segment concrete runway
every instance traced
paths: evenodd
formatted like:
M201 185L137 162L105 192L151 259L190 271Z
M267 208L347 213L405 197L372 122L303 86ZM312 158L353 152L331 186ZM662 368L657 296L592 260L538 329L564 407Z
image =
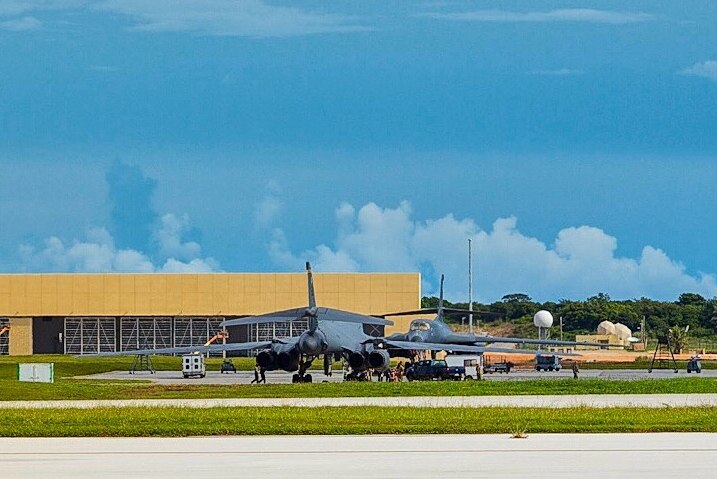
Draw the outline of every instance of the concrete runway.
M531 435L525 439L512 439L505 435L357 436L301 436L162 438L112 438L0 439L0 469L3 479L33 479L51 477L60 479L131 478L169 477L173 479L216 477L279 478L289 476L296 479L324 477L373 479L410 478L516 478L535 477L597 479L628 477L632 479L652 479L666 477L714 477L714 456L717 451L717 434L660 433L656 434L573 434Z
M116 380L148 380L160 384L249 384L254 377L252 371L240 371L236 373L222 374L215 371L207 372L206 378L183 378L180 371L158 371L154 374L144 373L130 374L126 371L113 371L110 372L77 377L81 379ZM621 370L593 370L585 369L580 372L580 378L595 378L615 380L654 379L669 379L677 377L717 377L717 370L705 370L700 374L687 374L684 370L676 374L671 370L656 370L648 374L646 370L625 369ZM487 380L515 380L572 378L572 373L569 369L556 372L539 372L532 370L515 370L508 374L487 374L483 376ZM278 384L291 383L292 374L281 371L266 372L267 383ZM310 371L315 382L343 382L343 372L338 370L330 377L324 376L322 371Z
M280 407L284 406L309 408L322 407L404 407L426 408L461 407L469 408L490 407L529 407L552 408L587 407L605 408L610 407L648 407L652 408L709 406L717 407L717 394L627 394L607 395L540 395L508 396L437 396L391 397L259 398L193 399L138 399L116 400L66 400L44 401L1 401L0 407L7 409L41 409L62 408L85 409L100 407L173 407L196 408L227 407Z

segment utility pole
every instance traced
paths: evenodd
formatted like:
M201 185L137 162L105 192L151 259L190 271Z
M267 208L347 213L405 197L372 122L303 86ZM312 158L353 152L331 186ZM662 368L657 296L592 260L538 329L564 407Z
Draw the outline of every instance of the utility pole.
M472 310L473 312L472 291L472 250L471 245L472 241L469 237L468 242L468 281L469 311L472 311L469 314L469 331L472 335L473 331L473 317Z
M560 340L563 341L563 318L564 317L560 316Z

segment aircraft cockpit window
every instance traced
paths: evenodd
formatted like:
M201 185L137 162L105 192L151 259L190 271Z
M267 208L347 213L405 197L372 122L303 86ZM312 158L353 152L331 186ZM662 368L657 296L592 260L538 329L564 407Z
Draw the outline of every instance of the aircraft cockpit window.
M415 331L426 331L430 330L430 325L428 322L422 321L415 321L410 325L410 330Z

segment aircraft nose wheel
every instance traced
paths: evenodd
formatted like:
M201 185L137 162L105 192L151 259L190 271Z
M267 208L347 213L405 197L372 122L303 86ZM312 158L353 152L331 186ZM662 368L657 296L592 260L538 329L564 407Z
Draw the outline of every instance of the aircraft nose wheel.
M313 379L311 374L307 374L302 376L298 374L294 374L292 377L292 383L312 383Z

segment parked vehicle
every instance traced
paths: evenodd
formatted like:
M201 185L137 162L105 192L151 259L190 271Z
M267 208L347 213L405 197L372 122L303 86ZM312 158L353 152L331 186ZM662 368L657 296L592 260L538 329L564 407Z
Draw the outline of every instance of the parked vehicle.
M535 367L536 371L559 371L562 367L559 356L551 354L536 354L536 363Z
M204 378L206 374L206 370L204 358L203 354L186 354L182 356L182 369L183 377L186 378L197 376L201 378Z
M460 355L452 354L445 357L446 362L449 367L463 367L465 371L463 380L479 379L478 370L483 362L483 357L478 355Z
M406 370L406 377L409 381L418 380L461 380L465 378L465 367L461 366L449 366L445 360L425 360L415 363Z
M231 372L236 373L237 371L235 365L229 360L224 360L222 364L220 369L220 373L227 373Z
M701 359L697 356L692 356L688 362L687 367L687 373L695 372L697 373L701 373L702 367L701 363Z
M484 373L504 373L508 374L513 367L514 367L514 363L507 361L505 357L501 357L499 361L495 362L490 362L486 361L484 367Z

